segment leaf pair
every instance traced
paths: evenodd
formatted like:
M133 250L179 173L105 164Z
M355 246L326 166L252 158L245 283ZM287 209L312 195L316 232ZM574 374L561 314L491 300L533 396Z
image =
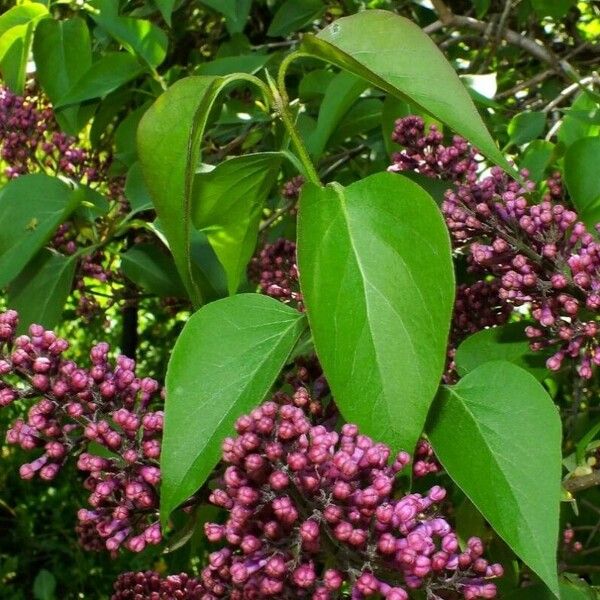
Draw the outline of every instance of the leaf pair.
M235 158L223 163L208 173L197 173L201 158L200 147L208 116L219 93L237 77L206 77L189 77L179 81L157 100L142 118L138 131L138 150L143 174L181 277L191 300L197 307L203 302L199 275L191 261L191 245L192 225L205 232L227 274L229 292L234 294L243 278L245 267L254 250L262 206L278 174L281 157L279 153L265 153ZM169 148L168 154L161 152L160 148Z

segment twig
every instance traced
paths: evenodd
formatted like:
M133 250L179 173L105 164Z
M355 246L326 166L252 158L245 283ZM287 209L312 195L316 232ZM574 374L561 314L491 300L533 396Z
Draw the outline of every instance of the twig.
M600 471L595 471L589 474L580 476L575 476L565 481L563 485L566 490L571 493L575 493L600 485Z
M578 81L570 85L562 90L557 97L550 102L543 108L543 112L547 113L554 109L566 99L578 91L578 90L591 83L600 83L600 77L595 73Z
M517 92L527 88L531 87L540 83L555 72L552 70L546 70L537 74L531 78L521 82L517 84L509 89L499 93L495 95L495 99L502 99L510 97Z
M502 38L509 43L518 47L524 50L541 61L550 64L557 71L570 78L569 72L572 71L569 64L564 61L559 61L557 57L540 43L513 30L507 28L502 31ZM455 27L466 27L485 34L488 28L488 24L484 22L471 17L456 15L447 7L443 0L432 0L435 11L439 18L439 20L424 28L425 33L432 33L444 27L452 26Z
M273 212L264 222L262 222L259 228L259 232L262 232L267 229L276 221L283 216L288 212L295 206L296 202L293 201L289 203Z

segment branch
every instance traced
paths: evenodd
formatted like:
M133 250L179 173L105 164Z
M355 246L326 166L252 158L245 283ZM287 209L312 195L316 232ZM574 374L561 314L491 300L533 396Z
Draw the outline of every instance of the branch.
M573 493L579 492L600 485L600 471L595 471L586 475L572 477L563 483L564 487L568 492Z
M484 33L488 30L488 24L471 17L456 15L448 8L443 0L431 0L435 11L439 18L436 22L424 28L425 33L432 33L444 27L466 27L479 32ZM552 65L554 69L564 74L566 69L552 52L547 49L540 43L513 30L507 28L500 31L501 37L507 42L524 50L541 61Z

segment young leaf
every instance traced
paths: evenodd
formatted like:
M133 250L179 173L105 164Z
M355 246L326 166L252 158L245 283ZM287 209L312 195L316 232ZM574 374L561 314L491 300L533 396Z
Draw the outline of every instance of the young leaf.
M528 170L529 174L528 178L538 183L543 180L546 170L551 163L555 152L555 145L549 141L543 140L535 140L528 144L523 154L520 163L520 167Z
M76 257L67 257L43 249L25 268L22 272L9 286L8 290L7 305L19 312L20 318L19 332L24 333L31 323L40 324L49 329L53 328L59 323L65 303L71 291L77 262Z
M0 72L5 84L13 91L18 94L22 94L24 89L26 68L34 30L39 21L48 16L48 9L40 4L30 3L12 7L0 16Z
M177 0L155 0L155 3L161 14L166 23L171 27L171 20L173 11Z
M365 79L370 83L396 96L408 99L446 124L471 142L488 158L509 171L513 170L493 141L473 103L469 94L456 73L432 40L416 25L407 19L390 12L379 10L369 10L338 19L315 36L304 35L301 47L303 53L332 63Z
M48 9L40 3L27 3L14 6L0 15L0 36L4 35L11 28L21 25L27 24L32 21L41 18L48 14Z
M583 90L576 97L572 105L565 114L560 128L557 133L557 140L567 147L581 138L597 136L600 132L600 127L597 120L600 113L600 108L592 95ZM593 115L596 119L595 123L587 118Z
M561 492L561 424L559 414L547 392L530 374L513 364L503 361L486 362L466 375L457 385L443 389L433 409L427 430L437 456L449 475L461 488L496 531L522 560L539 576L553 593L558 596L556 549L559 531L559 511Z
M178 275L172 258L169 254L153 244L137 244L121 255L121 267L123 274L141 288L161 297L173 297L186 298L185 288Z
M466 338L458 347L456 352L455 361L457 372L462 376L489 361L503 360L515 364L528 371L538 379L542 380L548 376L548 371L545 365L548 353L540 352L533 352L529 346L529 341L525 335L525 328L527 324L520 322L481 330Z
M140 75L144 70L141 64L130 54L123 52L108 52L92 65L73 85L57 104L61 107L86 101L92 99L103 97Z
M29 174L10 181L0 190L0 287L4 287L18 275L25 266L53 235L56 229L74 211L83 196L58 179L42 174Z
M177 82L156 100L141 120L137 135L138 153L143 175L182 280L194 305L201 305L202 299L199 285L190 261L190 244L192 189L196 167L200 164L200 146L208 114L219 93L232 79L215 77L188 77ZM159 148L168 148L168 152L161 152Z
M168 42L166 34L157 26L148 20L122 16L118 15L118 3L113 0L89 0L92 8L89 12L92 19L111 36L118 41L130 52L135 56L141 58L151 67L158 67L165 59Z
M345 188L336 183L324 188L306 184L301 193L298 238L298 255L301 286L316 349L337 403L345 418L358 424L363 432L398 449L412 451L422 430L430 404L438 387L445 359L447 338L454 296L454 281L448 233L438 209L427 193L406 178L388 172L368 177Z
M36 66L36 76L52 103L57 104L92 64L91 43L88 29L84 20L79 18L73 18L64 20L45 19L38 26L36 30L33 45L33 53ZM54 111L59 124L70 133L77 133L82 125L78 116L80 111L79 107L69 107Z
M600 137L587 137L574 142L569 148L565 156L564 169L565 182L572 201L584 221L592 228L600 219Z
M534 140L542 134L544 130L546 122L546 116L544 112L538 111L524 111L514 116L508 124L507 130L509 135L509 139L512 144L521 145Z
M56 579L54 575L48 570L43 569L38 572L33 583L33 595L36 600L55 600Z
M227 27L231 34L240 33L244 28L251 8L252 0L201 0L201 3L219 12L224 15Z
M324 151L329 138L334 132L342 119L366 87L364 80L346 72L340 72L330 83L320 107L316 129L306 142L307 147L311 155L318 158Z
M255 248L263 205L277 177L283 156L278 153L261 153L236 157L221 163L212 172L196 174L194 181L192 219L195 227L205 232L227 275L229 294L235 294L244 276L245 270Z
M256 294L241 294L208 304L195 313L186 324L175 345L169 363L166 378L165 426L161 456L162 481L161 494L161 517L164 522L175 507L197 490L205 481L220 458L222 441L225 436L232 434L235 420L261 402L268 392L306 326L305 316L271 298Z
M273 37L284 37L301 29L322 15L326 9L326 5L320 0L286 0L278 9L275 14L268 30L267 35Z

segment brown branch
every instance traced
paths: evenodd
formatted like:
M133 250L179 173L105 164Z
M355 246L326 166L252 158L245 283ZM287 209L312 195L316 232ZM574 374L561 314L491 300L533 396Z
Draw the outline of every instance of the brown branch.
M557 71L567 76L568 65L562 64L557 57L540 43L513 30L506 28L501 31L501 37L510 44L519 47L538 59L543 62L550 64ZM456 15L448 8L443 0L432 0L435 11L440 20L424 28L425 33L432 33L444 27L466 27L485 34L488 29L488 24L471 17Z
M563 485L566 490L571 493L576 493L600 485L600 471L595 471L589 474L580 476L575 476L565 481Z

